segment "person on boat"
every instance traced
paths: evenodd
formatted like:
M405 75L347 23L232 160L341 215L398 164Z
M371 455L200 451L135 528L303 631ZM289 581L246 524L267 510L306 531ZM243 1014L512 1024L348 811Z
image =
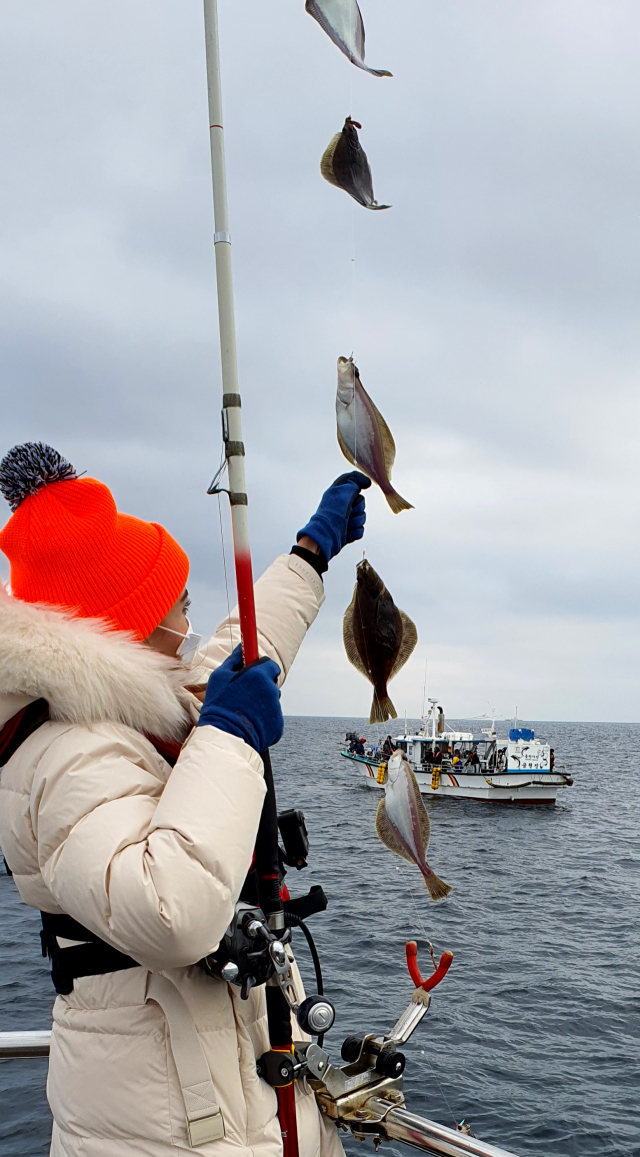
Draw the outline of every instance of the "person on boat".
M392 738L389 734L385 740L383 746L383 755L389 759L393 753L393 743Z
M239 989L209 976L197 963L215 949L229 924L250 868L265 792L261 751L278 742L284 732L279 689L324 600L322 576L332 556L364 534L364 474L345 473L329 488L289 554L279 556L255 584L261 660L242 668L237 608L206 645L197 648L187 615L189 560L165 528L119 512L107 486L89 477L77 477L69 463L39 442L13 448L0 465L0 488L14 511L0 533L0 548L10 562L11 592L0 586L0 845L23 901L44 913L50 928L68 920L72 935L45 934L56 965L73 978L54 1004L48 1095L53 1116L52 1157L164 1157L192 1151L190 1138L204 1157L277 1157L283 1151L274 1090L256 1075L256 1060L269 1049L264 985L242 1000ZM320 1113L310 1090L296 1088L301 1157L339 1157L343 1152L336 1130Z
M365 753L365 739L366 738L362 737L357 740L356 745L356 755L364 757Z

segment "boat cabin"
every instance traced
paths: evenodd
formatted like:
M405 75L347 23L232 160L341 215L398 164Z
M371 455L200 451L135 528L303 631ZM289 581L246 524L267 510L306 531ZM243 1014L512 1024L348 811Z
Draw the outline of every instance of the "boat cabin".
M444 729L439 734L435 728L428 728L429 717L418 734L397 736L394 741L397 748L404 751L415 771L429 771L439 767L467 774L478 774L514 772L549 772L553 770L553 752L549 745L536 739L534 731L528 728L516 727L510 729L508 740L498 738L494 725L489 729L482 729L481 737L474 736L473 732L464 732Z

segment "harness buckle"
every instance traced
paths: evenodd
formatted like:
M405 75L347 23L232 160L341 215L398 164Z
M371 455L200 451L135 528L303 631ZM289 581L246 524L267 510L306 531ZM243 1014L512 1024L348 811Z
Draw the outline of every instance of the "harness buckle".
M187 1126L189 1144L192 1149L210 1142L224 1139L225 1135L224 1119L220 1110L215 1113L196 1119L188 1119Z

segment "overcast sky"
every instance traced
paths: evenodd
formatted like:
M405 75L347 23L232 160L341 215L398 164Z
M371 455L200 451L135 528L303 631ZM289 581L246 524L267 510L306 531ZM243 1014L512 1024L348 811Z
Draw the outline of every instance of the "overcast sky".
M304 12L304 0L220 0L230 208L255 570L289 547L327 484L346 467L335 440L335 362L353 351L364 383L393 431L398 449L393 482L416 510L393 517L379 491L368 497L367 555L418 629L419 647L390 690L399 712L420 713L426 658L429 694L441 696L449 716L520 712L527 719L640 720L639 455L640 397L640 5L628 0L362 0L369 64L393 71L393 79L376 79L353 68ZM192 557L193 626L210 632L226 609L217 502L204 494L220 457L220 392L201 0L5 0L0 9L0 338L3 453L18 441L43 439L112 487L121 509L166 524ZM330 566L325 606L301 653L283 698L291 714L365 715L371 690L343 655L341 625L361 551L353 546ZM378 199L394 208L370 214L319 177L320 155L348 113L360 122Z

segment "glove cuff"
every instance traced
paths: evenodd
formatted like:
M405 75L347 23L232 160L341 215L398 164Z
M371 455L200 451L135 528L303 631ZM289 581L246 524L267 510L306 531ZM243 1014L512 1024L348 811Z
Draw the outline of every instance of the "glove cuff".
M229 713L223 708L218 707L209 712L203 709L198 722L198 726L205 726L210 725L243 740L259 754L261 745L258 734L248 718L239 712Z
M297 541L305 535L313 539L319 547L328 563L340 551L341 543L330 519L324 516L321 509L314 514L309 523L298 532L296 537Z
M313 568L320 577L328 571L328 562L323 551L320 548L320 553L316 554L296 544L290 549L290 554L298 556Z

